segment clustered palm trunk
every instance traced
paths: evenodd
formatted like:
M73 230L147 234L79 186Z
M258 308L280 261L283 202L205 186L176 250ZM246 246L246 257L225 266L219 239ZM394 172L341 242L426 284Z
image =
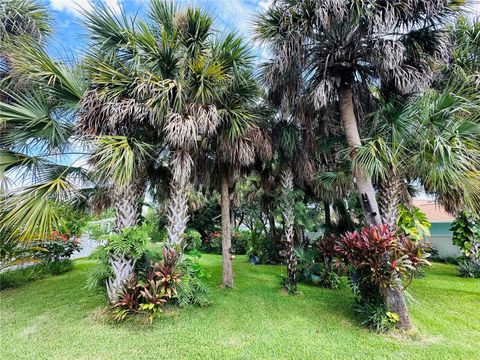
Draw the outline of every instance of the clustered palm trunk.
M297 260L295 252L295 247L294 226L295 222L294 209L295 204L294 191L294 179L293 174L290 168L286 168L283 172L281 181L282 185L282 191L283 195L282 200L281 207L284 224L285 252L285 256L287 264L287 272L289 289L294 291L296 287L296 282Z

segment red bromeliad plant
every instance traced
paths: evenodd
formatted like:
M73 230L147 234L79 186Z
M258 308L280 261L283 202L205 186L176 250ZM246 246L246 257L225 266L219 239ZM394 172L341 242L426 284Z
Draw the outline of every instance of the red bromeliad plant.
M398 327L408 330L411 326L403 296L404 282L411 282L416 270L423 266L429 265L426 254L422 245L413 241L404 235L396 233L394 229L385 224L376 226L372 225L368 228L362 228L360 232L348 232L339 238L334 248L338 258L342 263L351 269L353 273L352 278L357 292L362 301L370 303L385 304L388 310L397 313L399 318Z

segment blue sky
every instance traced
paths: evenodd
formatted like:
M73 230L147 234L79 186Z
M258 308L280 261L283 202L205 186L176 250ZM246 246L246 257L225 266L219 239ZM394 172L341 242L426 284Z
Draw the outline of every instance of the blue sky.
M80 9L87 10L92 7L88 0L44 0L53 12L55 33L50 42L50 51L55 55L72 57L80 54L87 44L86 32L81 23ZM244 35L249 39L251 36L251 22L256 12L267 7L270 2L269 0L176 0L176 2L182 5L197 5L208 10L209 13L213 15L217 23L218 27L229 30L233 30ZM137 12L142 13L147 6L148 1L140 0L103 0L112 10L118 11L122 5L128 13L134 14Z
M85 47L87 42L86 33L81 24L81 20L80 9L86 10L91 9L91 2L88 0L42 0L48 4L52 11L55 23L55 33L53 38L51 39L49 48L53 55L71 57L78 56ZM217 23L218 27L229 30L233 30L244 35L251 40L251 22L256 12L267 7L271 0L174 0L181 5L197 5L202 7L209 11L214 17ZM149 0L93 0L93 2L104 1L114 11L118 11L122 5L129 13L143 12L147 6ZM473 7L477 16L480 16L480 0L477 0Z

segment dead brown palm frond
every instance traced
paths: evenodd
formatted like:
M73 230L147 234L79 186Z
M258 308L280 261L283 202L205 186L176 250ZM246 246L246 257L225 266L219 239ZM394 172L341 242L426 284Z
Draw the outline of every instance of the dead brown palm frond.
M221 163L226 164L232 168L243 167L251 165L255 162L255 148L252 139L248 138L240 138L233 141L230 141L226 139L219 140L217 147L218 147L217 152L218 158Z
M157 132L161 132L160 122L157 119L156 112L142 103L133 98L118 98L108 99L96 90L91 90L86 93L81 102L79 115L77 125L77 130L80 134L87 135L105 135L109 134L122 135L130 135L137 126L148 125Z
M250 136L252 140L255 150L256 155L260 161L266 161L271 160L273 156L272 141L271 134L266 130L259 127L254 127L250 132Z
M192 104L190 107L189 112L194 119L196 119L198 134L206 136L212 136L215 134L220 123L220 119L215 105Z
M172 173L172 183L184 187L188 182L190 178L193 164L193 160L188 150L175 150L172 155L171 165Z
M195 148L198 134L197 125L196 119L192 116L183 116L177 113L173 113L168 116L166 120L167 124L165 127L166 137L167 142L174 148L179 149L191 149Z

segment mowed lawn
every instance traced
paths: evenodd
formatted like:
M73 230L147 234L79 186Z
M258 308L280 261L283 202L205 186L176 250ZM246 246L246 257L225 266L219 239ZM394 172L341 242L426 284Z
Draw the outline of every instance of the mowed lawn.
M358 325L351 311L353 298L348 287L336 291L307 286L300 286L301 295L289 296L280 290L279 281L282 268L278 266L255 266L248 264L245 257L238 257L235 261L236 288L232 291L219 288L221 269L221 256L204 255L200 261L212 274L210 281L213 291L213 305L205 308L191 308L169 310L152 325L141 325L138 321L116 324L106 320L102 314L105 304L101 295L90 293L84 289L88 270L93 262L89 260L77 260L73 271L59 276L36 281L15 289L0 292L0 328L1 336L0 359L7 359L333 359L480 359L480 280L457 278L455 266L435 263L429 270L426 277L415 281L410 290L410 308L415 330L409 335L380 335L364 329Z

